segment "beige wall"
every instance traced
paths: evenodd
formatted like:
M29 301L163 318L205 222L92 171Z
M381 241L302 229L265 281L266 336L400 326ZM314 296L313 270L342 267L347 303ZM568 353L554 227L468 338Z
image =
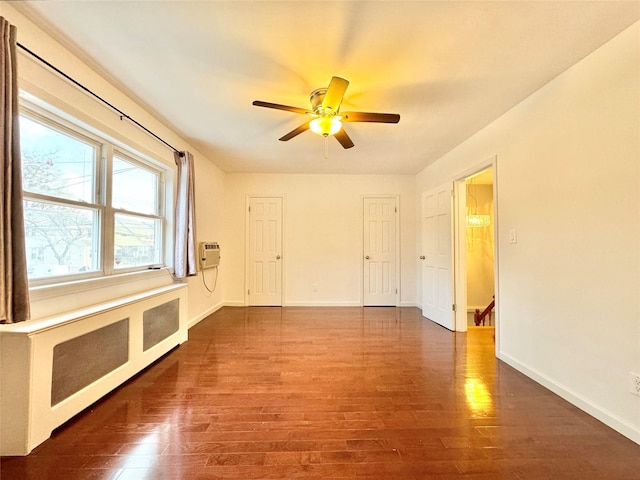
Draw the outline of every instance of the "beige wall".
M640 148L640 26L638 22L419 174L416 194L453 178L473 166L497 155L498 289L499 357L640 443L640 398L630 394L630 372L640 373L640 225L639 170ZM509 230L517 229L518 244L509 244Z
M415 180L414 176L336 175L228 174L225 185L225 218L226 230L223 260L233 266L233 271L228 273L225 291L225 302L236 305L243 305L245 300L245 245L246 203L247 195L280 195L284 196L283 274L284 282L283 301L284 305L343 305L358 306L362 304L362 197L368 195L398 195L400 220L400 305L415 305ZM317 292L313 291L313 283L317 284Z

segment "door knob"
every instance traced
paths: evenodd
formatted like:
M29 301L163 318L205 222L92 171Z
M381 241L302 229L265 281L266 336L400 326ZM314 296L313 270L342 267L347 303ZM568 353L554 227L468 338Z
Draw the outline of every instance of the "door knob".
M277 259L279 260L281 257L280 255L277 255L276 258Z
M423 259L427 258L423 255L419 257L421 260L425 260Z
M367 259L367 260L371 258L367 255L366 257L365 255L365 259Z

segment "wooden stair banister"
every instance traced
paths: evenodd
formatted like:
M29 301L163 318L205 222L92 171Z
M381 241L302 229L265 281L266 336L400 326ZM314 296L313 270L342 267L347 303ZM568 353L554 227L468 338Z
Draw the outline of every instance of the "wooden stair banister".
M493 308L494 310L495 304L495 294L490 303L481 313L479 309L475 309L474 318L474 322L475 326L479 326L481 322L484 327L485 324L485 318L489 315L489 325L491 325L492 313Z

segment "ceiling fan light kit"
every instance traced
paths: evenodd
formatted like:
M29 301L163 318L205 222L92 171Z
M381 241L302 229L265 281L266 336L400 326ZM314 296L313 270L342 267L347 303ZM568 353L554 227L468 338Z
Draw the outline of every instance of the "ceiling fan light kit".
M342 127L342 123L339 117L335 116L321 116L310 121L310 129L312 132L322 136L326 136L335 135Z
M342 122L398 123L400 119L400 114L358 112L338 113L349 82L343 78L334 76L327 88L319 88L310 93L311 110L256 100L252 105L268 108L277 109L310 116L312 119L296 128L279 139L281 141L287 141L307 130L324 137L333 136L345 149L353 147L353 143L342 126Z

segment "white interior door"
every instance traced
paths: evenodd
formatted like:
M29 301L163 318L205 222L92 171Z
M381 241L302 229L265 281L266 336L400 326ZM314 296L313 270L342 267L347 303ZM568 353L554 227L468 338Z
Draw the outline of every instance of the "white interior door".
M397 306L397 250L396 227L397 203L395 197L368 197L364 199L363 250L364 254L363 265L363 283L364 287L363 306Z
M249 204L249 239L248 246L249 284L248 291L249 305L256 306L282 306L282 197L251 197Z
M453 286L453 221L453 194L452 184L448 183L436 188L425 192L422 197L422 314L427 318L449 329L454 331Z

